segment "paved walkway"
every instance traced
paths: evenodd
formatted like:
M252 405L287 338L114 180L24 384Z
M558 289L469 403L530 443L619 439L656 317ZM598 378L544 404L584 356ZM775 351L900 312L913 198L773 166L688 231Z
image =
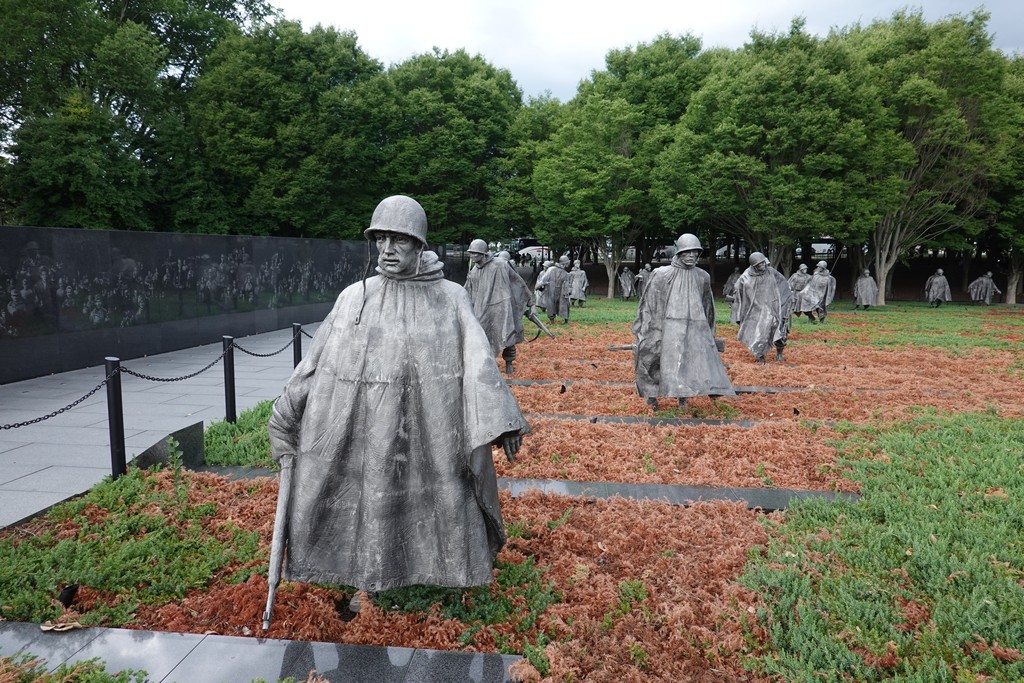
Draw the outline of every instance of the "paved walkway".
M29 426L0 430L0 527L15 524L92 487L112 472L106 391L104 387L83 402L65 413ZM222 361L194 378L177 382L156 382L121 373L125 441L128 460L163 439L171 432L202 420L206 426L225 417L224 374ZM96 387L105 377L104 364L24 381L0 385L0 426L32 420L69 405ZM269 358L254 357L235 349L234 356L237 413L279 395L294 367L291 347ZM123 366L149 376L166 378L181 377L199 370L223 354L222 343L218 343L137 359L121 359ZM287 345L292 335L291 328L237 339L236 344L255 353L271 353ZM303 330L313 335L319 324L305 325ZM303 348L311 341L303 335Z

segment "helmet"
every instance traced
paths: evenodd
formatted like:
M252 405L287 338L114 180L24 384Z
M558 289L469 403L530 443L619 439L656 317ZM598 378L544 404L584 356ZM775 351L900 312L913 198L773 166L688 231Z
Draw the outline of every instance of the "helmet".
M485 240L481 239L473 239L471 242L467 250L468 253L488 254L488 246Z
M559 264L565 266L569 264L571 260L567 257L569 256L562 255L559 259Z
M418 202L410 197L402 195L395 195L382 200L375 209L371 218L370 226L364 232L364 236L368 239L374 239L374 232L385 231L411 236L418 240L422 245L426 247L427 219L424 209Z
M768 259L763 253L759 252L754 252L750 254L748 260L750 265L755 266L761 263L771 263Z
M689 233L684 233L676 241L677 251L681 252L686 251L697 250L702 251L703 249L699 240L696 235Z
M820 268L827 269L828 265L826 261L820 261L817 263L817 267Z
M503 250L498 253L498 257L506 261L512 260L511 259L511 253L505 250Z
M808 267L807 264L803 263L802 262L799 266L798 270L802 271L806 271Z

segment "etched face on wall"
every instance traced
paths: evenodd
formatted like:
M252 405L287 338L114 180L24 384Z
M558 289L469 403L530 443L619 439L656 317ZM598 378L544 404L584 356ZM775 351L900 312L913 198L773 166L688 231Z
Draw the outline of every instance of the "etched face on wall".
M375 236L376 245L379 253L378 264L383 272L395 275L409 275L415 272L420 253L420 242L412 237L404 234L386 231L376 231Z

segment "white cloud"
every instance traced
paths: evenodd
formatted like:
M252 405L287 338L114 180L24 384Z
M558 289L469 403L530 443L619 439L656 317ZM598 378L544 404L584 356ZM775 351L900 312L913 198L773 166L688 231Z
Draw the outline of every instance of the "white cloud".
M307 30L318 23L356 32L361 49L388 66L437 47L452 51L463 48L498 67L508 69L527 97L538 95L547 90L563 101L573 97L578 82L604 67L604 57L609 50L649 42L662 33L695 35L705 47L723 46L736 49L746 41L753 28L767 32L786 31L794 17L803 16L810 34L825 35L832 28L887 18L907 4L892 0L864 0L856 4L845 0L825 0L804 4L807 0L722 0L698 2L663 0L633 0L615 3L604 0L444 0L432 4L416 0L393 0L389 2L325 2L321 0L272 0L288 19L301 21ZM987 28L995 35L995 45L1008 53L1024 49L1024 4L1018 0L997 0L987 5L992 17ZM922 5L929 21L953 14L966 14L979 7L970 0L933 0Z

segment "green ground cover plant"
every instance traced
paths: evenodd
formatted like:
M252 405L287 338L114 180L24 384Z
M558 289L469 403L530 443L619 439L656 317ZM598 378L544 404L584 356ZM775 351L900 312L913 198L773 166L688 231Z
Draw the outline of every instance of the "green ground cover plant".
M784 523L774 529L772 545L751 561L741 581L762 595L760 619L768 641L754 646L757 669L789 681L940 681L1024 681L1024 466L1024 425L989 414L940 415L925 413L889 428L855 427L841 444L849 465L863 483L862 499L856 504L804 502L788 510Z
M235 422L219 421L212 424L205 430L204 439L205 460L208 465L219 466L241 466L277 468L276 462L271 457L267 424L271 415L274 399L268 399L238 414Z
M142 683L147 680L145 671L124 670L114 674L107 672L103 663L97 659L88 660L72 664L61 664L52 672L48 672L46 664L34 656L20 656L18 657L0 657L0 681L8 683Z
M55 599L62 587L78 584L118 597L110 605L102 603L84 613L79 620L84 625L124 626L130 624L140 603L157 604L180 599L193 589L204 587L220 569L236 562L251 563L258 554L258 534L234 528L231 522L215 520L213 505L191 505L187 498L187 485L178 462L169 469L176 485L170 491L156 482L155 471L133 468L116 480L107 479L81 497L54 507L44 518L46 525L42 533L30 537L8 536L0 540L0 619L37 622L55 619L63 614L63 608ZM219 540L210 529L215 524L225 540Z
M875 346L879 348L889 348L910 345L946 349L955 352L976 348L1003 350L1019 348L1019 341L993 333L993 328L979 323L991 321L993 316L998 316L998 325L1018 335L1024 328L1024 315L1012 315L1013 309L955 304L948 304L939 309L931 308L927 303L903 302L857 312L854 317L845 316L840 323L834 315L848 313L848 302L840 302L832 307L829 322L822 326L811 326L802 318L794 318L791 325L799 331L799 339L793 340L796 344L817 342L821 340L844 344ZM717 312L718 323L728 322L728 307L723 321L721 307ZM850 322L859 324L855 329L850 326Z

